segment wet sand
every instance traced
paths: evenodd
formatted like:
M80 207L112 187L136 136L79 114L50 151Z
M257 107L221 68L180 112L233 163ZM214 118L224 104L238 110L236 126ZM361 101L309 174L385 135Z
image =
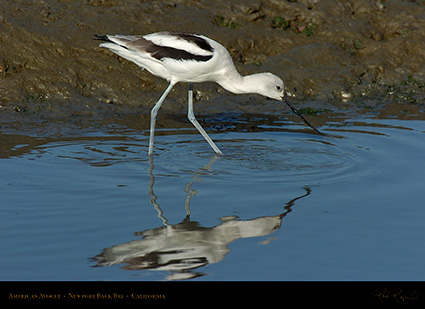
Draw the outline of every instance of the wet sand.
M422 119L425 101L425 1L302 1L278 1L274 0L254 1L129 1L101 0L75 1L1 1L0 6L0 117L3 132L17 125L43 125L59 121L83 124L89 119L112 119L125 115L142 116L142 127L147 129L148 112L166 86L166 82L101 48L93 38L95 33L142 34L165 30L191 31L204 34L220 42L229 49L240 72L244 74L266 71L274 72L283 79L292 102L312 117L320 117L320 113L334 113L351 110L355 113L374 110L377 114L401 117L407 115ZM196 115L227 113L281 115L291 113L284 104L268 100L256 95L233 96L214 83L196 85ZM166 115L186 115L186 85L178 85L161 108L162 122L175 121Z

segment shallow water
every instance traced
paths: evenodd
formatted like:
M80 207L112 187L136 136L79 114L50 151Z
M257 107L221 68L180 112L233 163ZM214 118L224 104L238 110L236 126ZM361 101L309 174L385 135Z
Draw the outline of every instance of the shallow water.
M425 231L424 184L425 122L417 120L377 119L363 117L358 119L334 120L330 117L321 129L329 136L319 136L307 131L288 131L288 123L279 121L259 127L257 132L230 131L210 134L226 155L215 156L207 143L194 131L165 130L157 136L155 154L151 161L147 155L147 135L123 126L91 132L82 136L61 138L20 136L21 143L13 144L0 160L1 280L166 280L180 279L203 280L425 280Z

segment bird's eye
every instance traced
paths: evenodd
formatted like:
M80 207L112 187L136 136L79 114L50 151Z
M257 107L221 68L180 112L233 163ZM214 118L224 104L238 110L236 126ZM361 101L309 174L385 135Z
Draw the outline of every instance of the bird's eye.
M278 91L280 91L282 89L281 86L278 85L274 88Z

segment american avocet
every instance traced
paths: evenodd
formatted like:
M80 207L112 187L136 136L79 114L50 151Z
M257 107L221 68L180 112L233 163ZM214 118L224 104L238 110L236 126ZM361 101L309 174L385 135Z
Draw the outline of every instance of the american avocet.
M146 35L94 35L99 39L106 42L99 45L109 49L113 52L147 70L154 75L161 77L169 81L169 85L151 111L149 154L153 154L154 137L156 118L161 105L175 84L179 82L189 82L188 103L188 118L218 155L222 153L198 122L195 117L193 109L193 83L212 81L217 83L225 89L235 94L250 93L256 93L275 100L284 101L303 121L317 132L322 134L308 122L286 99L284 95L284 82L278 77L270 73L261 73L245 76L241 76L236 69L229 53L222 45L215 41L202 35L183 32L159 32Z

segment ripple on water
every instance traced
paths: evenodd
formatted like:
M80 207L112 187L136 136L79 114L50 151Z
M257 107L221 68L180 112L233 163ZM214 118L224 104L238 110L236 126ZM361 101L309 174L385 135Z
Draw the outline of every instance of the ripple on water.
M205 157L205 163L208 167L208 160L215 160L209 168L213 173L226 174L226 178L220 180L227 182L239 181L261 183L273 182L308 184L318 184L357 180L376 174L381 166L379 156L370 149L357 143L353 138L337 137L324 137L301 133L275 132L242 132L225 134L225 139L217 139L217 144L221 146L225 154L217 158L210 154L201 153L198 149L204 148L204 141L194 142L187 141L178 143L169 140L167 145L160 148L169 150L162 153L159 160L165 163L170 170L191 170L195 171L203 166L196 166L196 161L200 162L199 157ZM186 147L191 147L193 151L185 151L183 156L175 148L184 143ZM194 157L189 158L186 153L193 153ZM185 138L193 140L193 135ZM161 156L167 153L166 158Z
M321 136L296 132L274 131L250 132L231 132L223 134L210 134L225 154L221 156L215 156L205 141L196 134L171 134L158 137L155 144L154 162L156 175L181 177L190 173L194 174L198 173L224 175L215 181L226 183L240 181L247 183L287 183L303 185L325 184L357 181L383 173L385 169L381 153L373 147L369 147L371 141L388 137L385 133L379 132L384 127L374 124L366 126L364 122L355 125L338 127L331 129L339 135ZM147 150L147 137L125 134L122 136L116 135L86 140L82 139L52 143L38 147L39 152L53 152L57 157L78 159L96 167L108 166L123 163L137 163L149 169Z

